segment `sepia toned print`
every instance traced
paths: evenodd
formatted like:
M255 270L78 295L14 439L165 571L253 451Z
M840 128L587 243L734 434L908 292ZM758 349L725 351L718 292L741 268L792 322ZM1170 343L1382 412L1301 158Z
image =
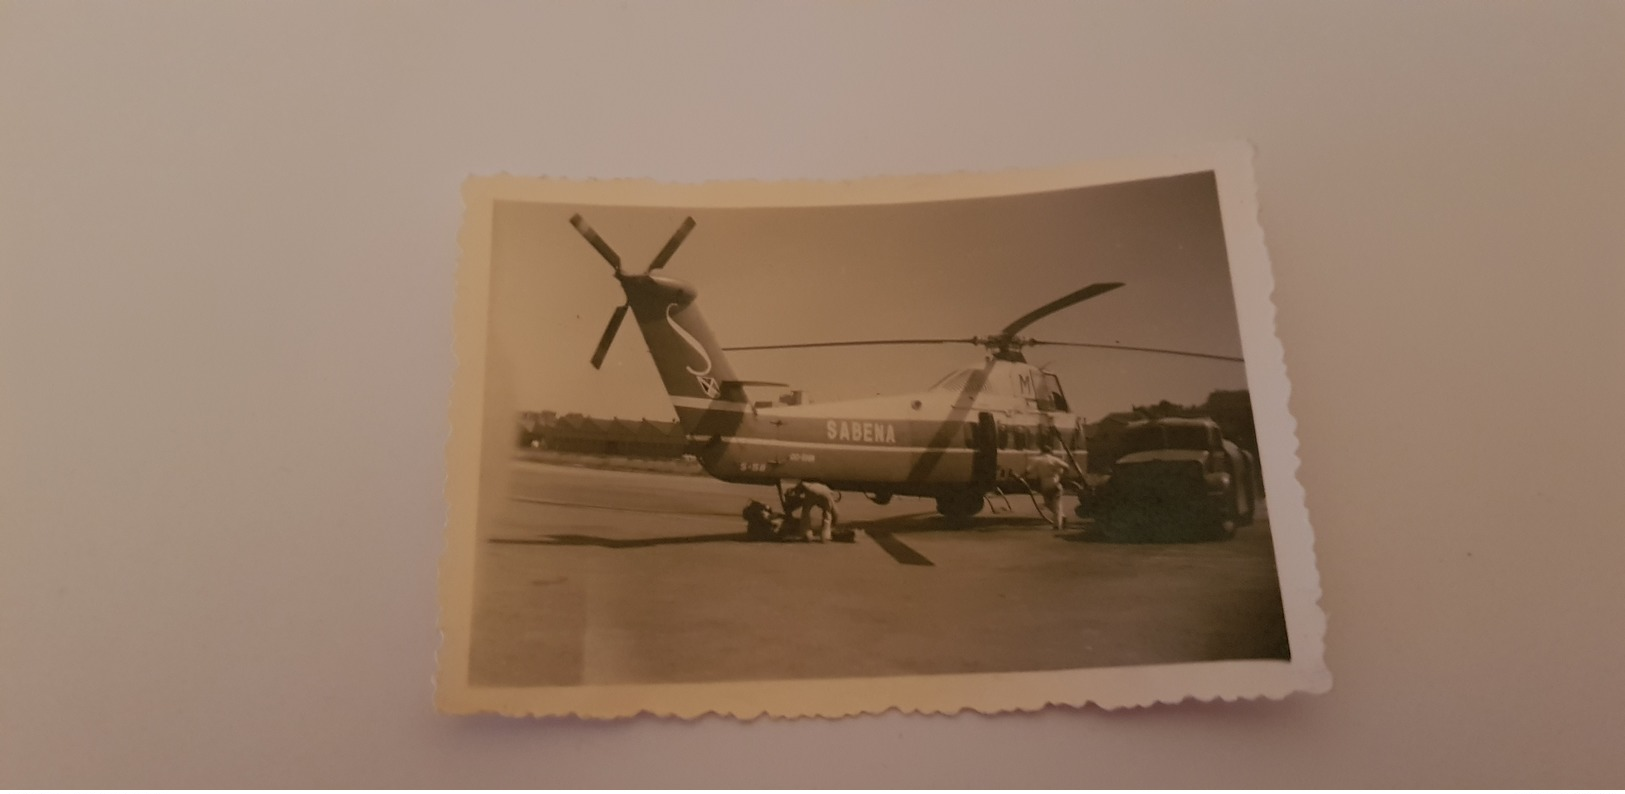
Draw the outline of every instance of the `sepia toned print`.
M457 310L458 369L453 392L437 705L445 712L611 717L636 715L835 716L885 711L1029 710L1051 704L1126 706L1200 698L1276 697L1328 688L1311 534L1295 472L1295 445L1247 149L1233 146L1191 156L1012 173L874 179L854 182L664 184L485 177L469 181Z

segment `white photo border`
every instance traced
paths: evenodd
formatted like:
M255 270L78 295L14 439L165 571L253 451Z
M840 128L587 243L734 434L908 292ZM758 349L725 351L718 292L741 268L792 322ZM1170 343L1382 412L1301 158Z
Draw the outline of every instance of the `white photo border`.
M744 719L763 717L840 717L893 711L928 714L1026 712L1054 705L1115 709L1198 700L1280 699L1296 693L1325 693L1332 684L1324 659L1325 619L1310 522L1298 472L1296 425L1289 408L1290 384L1275 326L1274 281L1259 216L1252 147L1232 142L1176 156L1121 159L1043 169L826 181L665 183L639 180L578 181L505 175L469 178L463 189L465 204L455 310L457 367L451 395L446 492L448 515L439 580L441 640L435 691L436 709L447 714L495 713L512 716L572 716L606 720L644 714L689 719L714 714ZM1215 172L1248 383L1252 400L1291 660L1239 660L1048 671L775 681L539 687L481 687L468 684L481 475L494 206L499 202L699 208L853 206L1015 195L1086 187L1208 171Z

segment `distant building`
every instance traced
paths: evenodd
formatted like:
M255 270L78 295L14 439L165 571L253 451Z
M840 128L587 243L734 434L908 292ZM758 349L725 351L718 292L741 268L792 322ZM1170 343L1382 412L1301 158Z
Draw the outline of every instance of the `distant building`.
M1109 413L1096 422L1085 426L1085 436L1089 455L1087 464L1090 471L1096 473L1103 473L1109 470L1124 448L1123 435L1128 428L1147 421L1147 417L1136 411Z
M1131 426L1158 417L1209 418L1216 422L1226 438L1256 456L1258 449L1249 391L1244 390L1213 391L1200 406L1179 405L1166 400L1153 405L1136 406L1134 410L1109 414L1086 426L1090 471L1106 472L1124 450L1123 434Z
M683 457L688 441L677 422L657 422L648 420L604 419L573 414L560 417L552 412L520 414L520 446L579 454L656 459L674 459Z

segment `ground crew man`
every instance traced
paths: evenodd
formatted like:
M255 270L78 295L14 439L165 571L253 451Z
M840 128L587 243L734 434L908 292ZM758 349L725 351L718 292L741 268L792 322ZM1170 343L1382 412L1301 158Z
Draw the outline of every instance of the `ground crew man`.
M1031 485L1042 495L1055 530L1059 531L1063 529L1064 517L1061 511L1061 501L1063 493L1062 476L1071 469L1069 464L1054 454L1050 444L1046 443L1040 447L1040 452L1029 460L1025 475Z
M786 525L797 508L801 510L800 526L802 539L812 543L815 537L812 521L812 510L817 507L821 515L821 529L816 535L818 542L832 542L834 527L838 520L838 514L835 506L836 496L833 490L819 483L809 482L800 482L787 493L785 502L787 512Z

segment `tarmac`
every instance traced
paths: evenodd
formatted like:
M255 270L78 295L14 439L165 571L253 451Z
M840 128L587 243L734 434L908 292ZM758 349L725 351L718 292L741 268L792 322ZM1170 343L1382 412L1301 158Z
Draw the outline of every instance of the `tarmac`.
M552 686L862 677L1046 670L1236 659L1286 659L1288 644L1265 507L1229 541L1180 544L1117 544L1097 540L1070 512L1065 532L1046 525L1027 496L1014 496L959 529L946 525L929 500L899 497L882 507L853 492L840 502L842 525L859 530L854 543L747 543L740 511L751 498L777 507L772 488L726 484L707 477L612 471L515 462L507 514L482 527L476 572L470 683L480 686Z

